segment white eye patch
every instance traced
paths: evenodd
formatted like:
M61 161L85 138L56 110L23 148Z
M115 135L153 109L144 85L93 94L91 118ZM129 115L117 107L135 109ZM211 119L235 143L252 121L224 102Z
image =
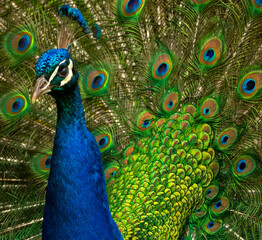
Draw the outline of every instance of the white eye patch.
M69 73L68 74L66 78L61 82L60 86L62 86L69 82L71 79L73 75L72 68L73 70L73 63L71 59L69 59L69 63L70 62L68 66ZM62 64L66 61L66 59L62 61L56 68L53 72L49 79L49 84L52 81L57 74L60 66Z
M73 63L71 59L69 59L70 63L68 67L69 73L65 79L61 82L60 86L62 86L69 82L71 79L73 75L73 70L72 72L73 64Z
M60 63L53 72L49 79L49 83L52 81L57 74L59 68L61 64L63 64L66 60L66 59L61 62Z

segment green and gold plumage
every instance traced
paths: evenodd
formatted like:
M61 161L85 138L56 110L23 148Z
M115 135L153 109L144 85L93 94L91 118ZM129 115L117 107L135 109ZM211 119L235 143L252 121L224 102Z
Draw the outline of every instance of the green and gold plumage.
M55 102L46 96L32 103L30 99L35 79L35 64L44 51L58 47L58 41L67 41L68 36L61 36L64 29L69 27L70 21L58 16L58 7L65 4L78 8L88 21L91 33L97 34L96 23L101 27L100 39L84 34L80 28L71 22L71 29L77 29L71 42L70 52L80 76L79 81L87 125L95 137L102 154L109 202L112 215L125 239L202 239L240 239L262 239L262 179L261 175L262 125L262 2L258 0L121 0L107 1L103 0L49 1L5 0L0 6L0 178L1 185L0 192L0 239L41 239L43 211L48 174L52 160L52 146L56 125Z

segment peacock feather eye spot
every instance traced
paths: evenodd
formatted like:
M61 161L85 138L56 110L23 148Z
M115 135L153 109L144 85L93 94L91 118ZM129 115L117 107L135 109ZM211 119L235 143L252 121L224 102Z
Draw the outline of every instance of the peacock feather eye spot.
M240 173L241 173L246 169L247 165L245 160L243 159L239 161L237 165L237 172Z
M51 155L46 159L45 164L46 169L49 169L51 165Z
M210 190L207 190L206 195L208 196L212 193L212 189L208 189Z
M99 145L103 145L105 143L105 139L104 138L99 141Z
M101 87L103 85L105 78L106 77L102 74L101 74L97 76L96 76L93 81L92 86L92 88L96 89Z
M95 136L96 141L99 148L101 152L103 152L111 147L112 147L112 139L111 135L110 135L107 133L101 133L103 134L99 134Z
M22 51L26 49L27 48L30 41L30 40L29 36L25 35L19 40L18 45L18 51Z
M206 191L205 194L207 199L211 199L215 198L215 197L218 193L219 190L217 186L215 185L210 186Z
M108 180L114 177L116 176L114 175L116 175L119 168L118 166L112 166L114 167L110 167L105 170L105 178Z
M23 106L24 103L22 99L21 98L17 98L15 102L13 103L12 108L12 112L16 113L17 112L21 110Z
M84 80L83 85L84 88L88 94L95 95L93 94L98 95L104 93L107 89L109 79L109 75L107 71L105 70L100 69L96 69L91 71L87 74L87 76L86 80L82 79Z
M51 157L50 155L46 161L46 165L50 165L51 163Z
M37 155L35 159L35 161L31 162L34 164L33 167L36 171L37 173L38 174L42 175L50 171L52 155L50 154L47 154L43 155Z
M259 8L257 9L262 10L262 0L252 0L252 5L253 3L254 7Z
M241 97L245 99L260 99L261 95L262 83L262 72L261 70L258 70L250 72L240 79L239 82L237 91L240 96Z
M150 113L148 112L144 112L140 114L137 120L137 127L138 127L140 131L144 131L149 129L152 125L153 123L153 119L152 121L153 115Z
M205 51L204 56L204 60L208 62L210 62L214 60L215 58L215 53L214 49L210 48L212 49L207 49L209 50Z
M96 76L93 82L93 83L95 86L99 85L102 79L102 77L101 76L97 76L97 78Z
M227 149L232 146L236 142L238 135L238 130L236 128L232 127L231 127L224 130L219 134L218 141L218 145L221 150Z
M174 106L174 102L172 101L170 101L168 105L168 108L172 108Z
M209 49L206 53L206 55L210 58L212 58L214 55L214 50L213 49Z
M243 91L246 93L251 93L255 90L256 84L255 80L251 79L247 79L243 82L242 87Z
M33 45L33 37L31 33L27 31L25 31L15 35L12 40L11 43L12 48L15 53L20 54L27 52Z
M206 213L205 209L201 208L203 209L198 209L194 214L196 218L201 218L206 215Z
M102 148L108 143L108 137L104 136L106 137L104 137L100 140L99 141L99 147Z
M216 63L220 57L222 50L222 42L219 38L215 37L208 40L204 43L201 49L199 57L200 62L205 65L210 66Z
M119 0L119 11L121 8L121 13L123 17L137 17L141 11L145 3L145 0Z
M176 106L179 100L178 94L176 92L172 92L165 96L165 98L163 100L162 107L164 111L168 113L172 113Z
M165 63L161 63L163 64L160 64L157 70L157 74L158 76L162 76L166 74L168 70L168 65Z
M134 151L134 146L132 145L130 146L129 146L125 149L124 154L125 157L135 154L133 153Z
M209 234L213 234L220 230L222 226L222 222L221 220L211 221L213 220L209 221L211 220L207 221L205 225L205 229Z
M203 111L204 114L207 115L208 115L210 111L209 108L205 108Z
M229 200L225 197L220 197L222 198L212 204L212 212L216 215L222 214L224 212L228 209L230 205L228 204L230 204Z
M128 5L128 9L130 9L131 11L131 9L136 7L137 6L139 1L137 0L129 0L127 7Z
M168 77L172 70L172 62L171 57L167 54L160 54L155 60L152 67L152 75L155 80L163 80L167 78Z
M203 103L201 107L200 114L201 112L202 118L203 116L205 120L207 120L213 117L219 113L219 105L216 99L211 98L207 98Z
M16 95L10 95L14 97L7 97L5 101L6 101L5 106L3 110L4 115L7 117L22 116L22 114L26 113L29 108L28 107L27 99L22 95L18 94Z
M209 222L207 226L209 229L213 228L215 224L213 223L215 222L210 221L212 222Z
M4 36L1 40L2 49L4 49L6 54L9 59L9 64L14 65L20 64L22 60L23 61L27 59L34 54L36 49L35 45L34 36L30 28L32 27L29 25L21 25L21 26L11 29Z
M253 157L248 155L242 155L236 160L233 166L234 175L239 178L241 179L253 173L256 168L256 163Z
M222 201L220 199L219 201L215 203L215 209L217 209L221 207L222 205Z
M224 135L222 136L220 141L222 142L220 143L224 145L227 144L229 137L226 135Z
M151 123L151 121L147 119L143 122L142 126L143 128L147 128Z

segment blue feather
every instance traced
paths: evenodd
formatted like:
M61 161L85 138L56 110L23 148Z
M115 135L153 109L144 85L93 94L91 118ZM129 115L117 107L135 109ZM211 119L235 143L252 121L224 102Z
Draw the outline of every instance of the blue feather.
M85 123L84 114L79 91L78 87L67 95L57 98L58 114L58 119L53 151L51 169L48 183L43 226L43 239L122 239L121 235L111 215L106 194L106 189L104 173L102 164L101 155L94 136L87 130Z

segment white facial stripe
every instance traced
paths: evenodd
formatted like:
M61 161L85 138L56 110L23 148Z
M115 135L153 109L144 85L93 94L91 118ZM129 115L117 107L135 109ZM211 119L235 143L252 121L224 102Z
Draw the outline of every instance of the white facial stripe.
M60 63L53 72L49 79L49 83L52 81L57 74L58 70L60 65L64 63L66 60L66 59L61 62Z
M57 67L53 72L49 79L49 84L51 82L56 75L58 71L59 67L58 65Z
M72 69L73 67L73 63L71 59L69 59L70 63L68 67L69 71L69 73L67 77L61 82L60 86L62 86L69 82L71 79L73 75Z
M59 66L65 62L66 60L65 58L63 61L59 63Z

